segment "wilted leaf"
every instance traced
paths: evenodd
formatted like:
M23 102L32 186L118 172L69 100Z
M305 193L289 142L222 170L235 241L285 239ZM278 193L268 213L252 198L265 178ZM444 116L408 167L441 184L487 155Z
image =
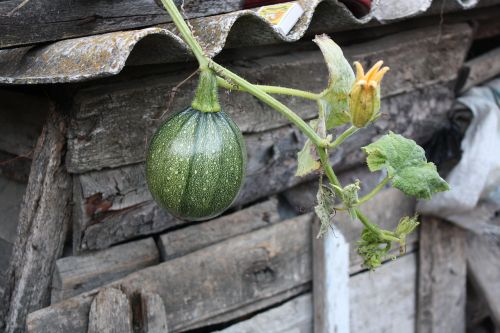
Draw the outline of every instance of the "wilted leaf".
M319 232L317 238L322 237L328 230L331 226L332 222L332 216L335 212L334 203L335 194L330 188L323 186L321 181L317 194L317 206L315 206L315 212L319 219L321 224Z
M320 169L321 165L317 152L316 147L309 138L307 139L302 150L298 152L297 160L298 160L297 170L295 175L301 177ZM310 125L320 137L324 137L326 135L326 131L324 127L324 122L321 118L310 121Z
M321 165L318 159L316 152L316 148L312 142L308 139L305 144L302 150L298 152L298 163L296 173L295 175L301 177L306 175L319 169L320 169Z
M329 92L321 98L318 102L319 106L323 111L325 115L326 121L326 129L331 129L342 125L350 122L350 116L346 108L343 107L343 106L335 108L334 105L337 104L335 96L336 96L336 92Z
M433 193L449 190L448 184L439 175L434 164L427 162L424 150L413 141L402 136L389 132L389 134L385 135L375 142L363 148L367 155L367 163L370 171L377 171L385 168L392 181L392 185L406 194L425 199L430 199Z
M320 103L326 104L322 106L325 111L327 130L345 123L349 122L348 107L348 99L349 93L354 83L355 78L354 73L350 65L344 56L340 47L326 35L318 35L313 41L318 45L323 55L329 71L329 80L328 87L323 93L323 97Z

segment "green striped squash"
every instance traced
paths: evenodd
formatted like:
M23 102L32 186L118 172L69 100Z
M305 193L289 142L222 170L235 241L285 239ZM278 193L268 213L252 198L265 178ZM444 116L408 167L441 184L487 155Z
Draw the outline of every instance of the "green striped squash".
M239 192L244 180L246 165L246 150L244 140L238 126L223 112L201 112L190 107L171 117L161 125L153 137L148 150L146 168L149 189L156 201L164 208L176 217L188 220L202 220L211 218L220 214L232 204Z

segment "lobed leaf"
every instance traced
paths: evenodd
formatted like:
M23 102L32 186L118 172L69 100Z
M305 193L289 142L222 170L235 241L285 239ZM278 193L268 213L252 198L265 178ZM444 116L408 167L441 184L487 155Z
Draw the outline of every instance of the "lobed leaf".
M449 187L445 180L440 177L434 164L427 162L423 148L418 145L414 141L393 133L389 132L374 143L362 148L367 155L367 163L371 172L386 169L394 187L409 195L424 199L430 199L433 193L449 190Z

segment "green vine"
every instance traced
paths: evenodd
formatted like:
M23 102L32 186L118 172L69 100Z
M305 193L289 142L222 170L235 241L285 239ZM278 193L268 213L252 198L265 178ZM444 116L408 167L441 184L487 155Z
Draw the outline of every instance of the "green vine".
M283 115L304 133L308 139L298 155L297 176L319 171L327 177L329 185L325 185L321 180L317 196L318 202L315 210L321 222L320 237L331 227L336 210L347 211L353 220L359 220L364 226L358 245L358 253L362 256L366 267L373 269L380 265L386 258L393 244L397 244L402 254L405 248L407 235L414 231L418 224L417 217L403 217L394 231L382 229L361 212L361 206L389 184L407 194L419 198L429 199L433 193L449 190L448 184L439 176L434 165L426 161L424 150L413 141L390 132L371 144L362 148L367 155L367 164L371 172L383 170L388 174L371 192L359 199L360 181L342 186L329 161L329 153L335 150L346 140L360 130L376 121L380 115L380 85L384 75L389 69L380 61L365 73L360 63L355 62L356 74L345 58L340 47L324 34L313 39L323 53L330 77L327 88L320 94L291 88L260 85L253 84L207 57L179 12L172 0L161 0L184 40L199 63L201 75L200 83L192 106L204 112L216 112L220 110L215 85L221 88L249 93ZM271 94L289 95L316 101L318 106L318 119L308 124L287 106L274 98ZM333 139L331 132L340 127L347 128Z

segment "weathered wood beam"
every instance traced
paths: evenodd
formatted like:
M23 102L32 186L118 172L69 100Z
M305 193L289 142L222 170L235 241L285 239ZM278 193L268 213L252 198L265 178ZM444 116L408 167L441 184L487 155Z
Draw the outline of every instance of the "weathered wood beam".
M144 161L147 142L161 122L160 117L171 103L168 113L183 109L190 104L196 83L193 79L180 87L170 103L169 92L188 76L191 72L182 72L130 79L111 84L94 86L80 91L75 98L69 137L69 149L67 157L68 170L75 173L136 163ZM388 97L438 83L447 82L454 79L462 65L473 33L468 25L460 24L436 29L422 29L396 34L374 41L344 48L348 58L370 64L382 59L393 69L384 79L382 93ZM323 91L328 79L323 58L319 51L310 51L243 61L229 67L253 82L293 87L306 90ZM288 124L288 120L247 94L235 92L220 95L223 106L244 132L261 132ZM298 98L286 97L280 99L305 118L314 118L317 113L315 104ZM399 105L392 110L383 105L392 115L403 106ZM397 120L402 124L412 124L402 119ZM423 111L415 109L415 117ZM421 116L420 123L425 117Z
M71 211L71 178L63 165L66 143L66 119L55 110L51 110L34 151L28 186L22 203L16 240L7 278L5 290L0 300L0 318L4 319L5 332L25 332L25 319L28 313L46 306L50 303L50 286L56 260L61 254Z
M360 332L380 333L389 332L414 332L417 320L416 315L416 291L418 274L417 265L418 254L414 252L403 256L393 261L389 261L373 272L368 271L351 277L349 281L350 295L350 309L351 313L350 332ZM453 332L446 330L442 332Z
M466 279L466 235L465 231L443 220L429 217L424 219L420 227L418 307L417 332L424 333L459 332L465 332Z
M275 198L235 212L204 223L197 224L161 235L158 244L159 250L152 238L130 242L112 247L101 251L96 251L77 256L65 257L57 260L55 273L52 282L51 302L52 304L119 279L133 272L158 263L161 250L163 262L179 257L233 237L272 225L285 219L279 212L278 202ZM106 232L103 237L113 238L113 233Z
M169 333L168 326L167 316L164 304L161 298L158 294L150 293L145 293L141 295L142 323L143 333Z
M165 260L170 260L176 258L230 238L256 230L260 228L267 227L283 220L278 211L278 204L277 199L273 199L257 204L231 214L209 221L166 233L160 236L159 246Z
M60 0L29 1L21 8L15 10L21 1L14 0L0 1L0 15L2 22L0 29L0 48L44 42L102 33L149 26L172 21L159 1L147 0L125 0L110 4L105 1L95 1L91 3L75 2L68 6L67 2ZM242 6L241 0L184 0L184 14L189 18L219 14L237 10ZM179 6L183 1L175 0Z
M247 320L242 321L222 330L215 332L224 333L253 333L257 332L276 333L285 333L289 332L300 333L312 333L313 317L312 295L308 293L297 297L277 307L257 315Z
M337 231L333 232L329 232L321 238L316 238L320 228L320 221L316 218L313 225L313 300L314 318L313 323L314 329L314 333L349 333L350 319L349 306L349 246L341 232ZM355 239L350 241L354 243Z
M92 302L90 309L88 329L87 333L132 333L132 314L129 300L123 292L114 288L103 288L96 296Z
M120 289L130 297L139 293L149 292L158 294L164 302L169 328L173 333L231 320L288 299L305 290L311 280L311 215L303 215L298 217L230 239L150 268L146 268L108 286ZM87 326L89 309L97 291L92 291L69 299L30 314L27 322L28 332L59 332L84 333Z
M368 332L373 333L396 332L415 332L416 300L415 294L417 269L417 253L412 253L393 261L386 262L374 272L366 271L353 276L349 279L350 293L350 311L352 318L349 328L351 332ZM308 293L246 320L219 331L221 333L253 333L257 332L276 333L286 333L290 332L305 333L313 333L312 295Z
M145 166L141 163L120 168L92 172L75 176L74 240L82 243L75 243L75 250L102 248L129 238L161 231L186 222L174 218L159 207L153 202L145 181ZM435 85L428 87L384 99L383 110L388 116L388 120L380 120L378 127L372 126L361 131L332 154L331 160L338 171L361 163L366 158L359 148L371 142L379 133L391 130L414 139L421 143L429 138L431 134L445 122L449 108L453 102L452 88L440 85ZM276 130L247 135L246 139L248 156L247 177L240 195L234 205L245 204L284 190L312 178L299 178L294 176L296 168L296 154L302 147L305 138L293 127L284 127Z
M147 239L121 244L102 251L94 252L79 256L70 256L58 259L56 263L56 267L52 281L51 300L51 305L60 301L104 285L108 283L119 279L133 272L158 263L160 259L159 251L153 239L148 237Z
M500 47L498 47L466 62L461 72L461 76L459 79L463 84L458 88L459 92L463 92L475 86L494 78L500 74Z

